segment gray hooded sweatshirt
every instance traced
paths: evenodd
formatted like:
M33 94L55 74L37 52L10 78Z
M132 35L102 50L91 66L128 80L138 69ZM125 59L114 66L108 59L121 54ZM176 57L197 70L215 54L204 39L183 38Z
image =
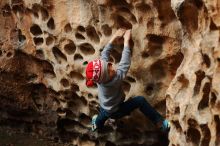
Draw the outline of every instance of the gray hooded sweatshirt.
M98 94L100 105L103 109L110 113L116 112L118 108L120 103L124 101L125 97L125 95L122 89L122 82L125 77L130 66L131 62L130 52L131 52L129 47L125 46L122 53L122 56L117 68L115 77L110 81L106 83L103 83L97 84L98 88ZM103 50L101 54L101 60L103 60L107 62L109 61L110 53L110 52L113 47L113 45L111 44L107 44Z

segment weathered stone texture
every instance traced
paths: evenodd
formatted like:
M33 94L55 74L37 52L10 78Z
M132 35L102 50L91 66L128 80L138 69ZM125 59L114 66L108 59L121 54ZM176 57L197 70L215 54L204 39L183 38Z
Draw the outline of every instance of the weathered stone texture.
M0 111L0 126L12 126L17 122L19 127L49 137L53 137L57 140L67 141L76 145L139 145L164 145L159 136L150 122L138 112L134 112L130 116L118 121L112 126L108 126L107 132L91 134L89 130L89 125L92 115L98 112L97 89L85 87L85 62L99 57L101 51L114 32L121 27L132 28L132 40L134 45L132 49L132 63L124 84L124 88L127 99L136 95L142 95L165 117L171 121L171 129L169 134L170 146L177 146L194 145L209 146L220 145L220 84L220 49L219 45L220 7L219 0L106 0L0 0L0 100L1 104ZM117 65L120 60L120 55L123 47L119 44L112 52L111 61Z
M216 146L220 145L219 132L219 95L220 91L219 80L219 53L220 49L219 44L219 18L217 18L219 14L219 1L177 1L173 0L171 3L177 17L180 21L183 29L182 42L181 49L184 55L183 61L177 71L177 73L166 92L167 100L167 108L168 116L172 124L169 136L170 141L170 145L193 145L198 146L196 145L206 146L204 145Z

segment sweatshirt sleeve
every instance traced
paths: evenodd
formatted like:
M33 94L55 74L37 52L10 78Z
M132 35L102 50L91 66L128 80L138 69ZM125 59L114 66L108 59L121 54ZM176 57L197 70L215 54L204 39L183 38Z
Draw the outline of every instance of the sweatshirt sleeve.
M131 61L131 57L130 53L131 51L129 47L127 46L125 46L122 53L122 56L117 69L117 74L122 81L125 77L130 67Z
M102 52L101 53L101 60L103 60L107 62L109 61L109 58L111 50L113 47L113 45L111 44L107 44L104 48Z

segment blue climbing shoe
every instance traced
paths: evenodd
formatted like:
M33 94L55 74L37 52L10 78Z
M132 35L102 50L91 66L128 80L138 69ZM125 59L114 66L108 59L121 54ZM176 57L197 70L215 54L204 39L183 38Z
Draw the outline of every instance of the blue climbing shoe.
M170 122L169 121L165 119L165 121L164 119L160 128L161 131L164 132L168 132L170 128Z
M98 116L99 115L94 115L92 118L92 122L91 123L92 127L92 131L95 131L97 129L96 120Z

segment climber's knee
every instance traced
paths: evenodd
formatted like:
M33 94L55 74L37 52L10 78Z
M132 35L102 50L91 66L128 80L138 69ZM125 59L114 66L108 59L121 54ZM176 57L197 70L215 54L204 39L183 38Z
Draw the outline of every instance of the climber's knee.
M135 96L137 97L133 97L137 99L135 99L136 101L137 102L140 104L147 101L145 99L143 96Z

